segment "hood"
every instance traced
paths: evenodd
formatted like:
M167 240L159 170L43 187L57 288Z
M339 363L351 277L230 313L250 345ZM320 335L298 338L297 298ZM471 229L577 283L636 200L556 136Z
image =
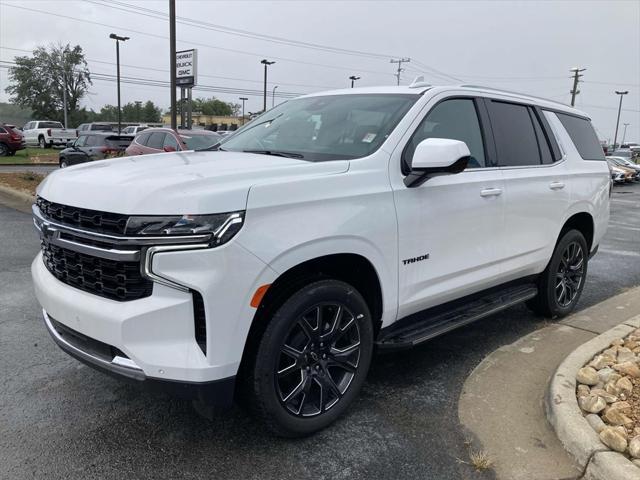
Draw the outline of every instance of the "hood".
M56 171L48 176L37 189L37 194L50 201L88 209L126 214L177 214L218 213L245 209L250 188L257 183L278 181L289 182L302 177L343 173L348 170L349 161L334 161L317 163L280 157L236 152L196 152L190 151L128 157L86 163Z

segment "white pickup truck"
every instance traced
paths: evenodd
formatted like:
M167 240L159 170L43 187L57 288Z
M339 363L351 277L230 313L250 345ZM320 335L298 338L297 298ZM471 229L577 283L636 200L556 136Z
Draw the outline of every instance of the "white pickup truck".
M26 144L32 146L38 145L42 148L49 148L55 145L62 145L66 146L68 142L75 140L77 136L75 129L65 129L60 122L52 121L31 121L24 125L23 129L23 133Z

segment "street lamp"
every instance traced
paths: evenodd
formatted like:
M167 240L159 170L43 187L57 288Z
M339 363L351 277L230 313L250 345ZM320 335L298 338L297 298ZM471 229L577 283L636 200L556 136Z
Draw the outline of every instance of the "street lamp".
M616 147L617 137L618 132L621 109L623 96L629 93L628 91L615 91L616 94L621 96L620 97L616 126L614 138L614 142L613 146L615 150Z
M622 139L621 144L624 144L625 142L627 127L631 124L629 123L623 123L624 127L623 135Z
M248 99L247 97L239 97L239 98L242 102L242 125L246 124L245 123L245 101L249 100Z
M355 81L360 79L362 77L353 75L348 78L351 80L351 88L354 88L354 83Z
M278 87L278 85L276 85L273 87L272 94L272 108L274 107L275 103L275 91Z
M265 59L263 59L260 63L264 65L264 88L263 107L263 111L266 111L267 107L267 70L268 66L273 64L277 62L273 61L269 61Z
M129 37L124 37L111 33L109 36L109 38L116 40L117 74L117 97L118 119L118 134L122 133L121 132L121 109L120 86L120 75L119 52L119 42L121 41L123 42L131 38Z

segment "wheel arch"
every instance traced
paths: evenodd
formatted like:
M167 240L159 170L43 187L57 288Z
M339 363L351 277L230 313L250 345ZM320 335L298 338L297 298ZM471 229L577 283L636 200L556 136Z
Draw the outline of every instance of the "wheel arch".
M573 229L580 231L587 242L589 253L593 247L595 228L594 219L590 212L582 211L570 216L564 223L557 238L556 245L566 232Z
M239 372L246 372L252 363L257 346L266 328L269 318L291 295L311 282L326 278L341 280L355 287L363 297L369 308L373 319L374 332L376 336L382 325L383 309L383 297L382 284L379 274L371 261L362 255L355 253L334 253L308 259L291 267L279 275L269 287L257 308L248 331L240 365Z

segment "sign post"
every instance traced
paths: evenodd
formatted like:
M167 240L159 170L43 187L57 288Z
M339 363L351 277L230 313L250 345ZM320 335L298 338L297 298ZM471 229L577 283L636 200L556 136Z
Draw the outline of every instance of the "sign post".
M186 90L186 95L188 104L187 109L187 128L191 130L192 124L190 112L192 111L192 87L197 84L197 49L189 49L191 50L176 51L176 68L175 72L176 84L182 91Z

